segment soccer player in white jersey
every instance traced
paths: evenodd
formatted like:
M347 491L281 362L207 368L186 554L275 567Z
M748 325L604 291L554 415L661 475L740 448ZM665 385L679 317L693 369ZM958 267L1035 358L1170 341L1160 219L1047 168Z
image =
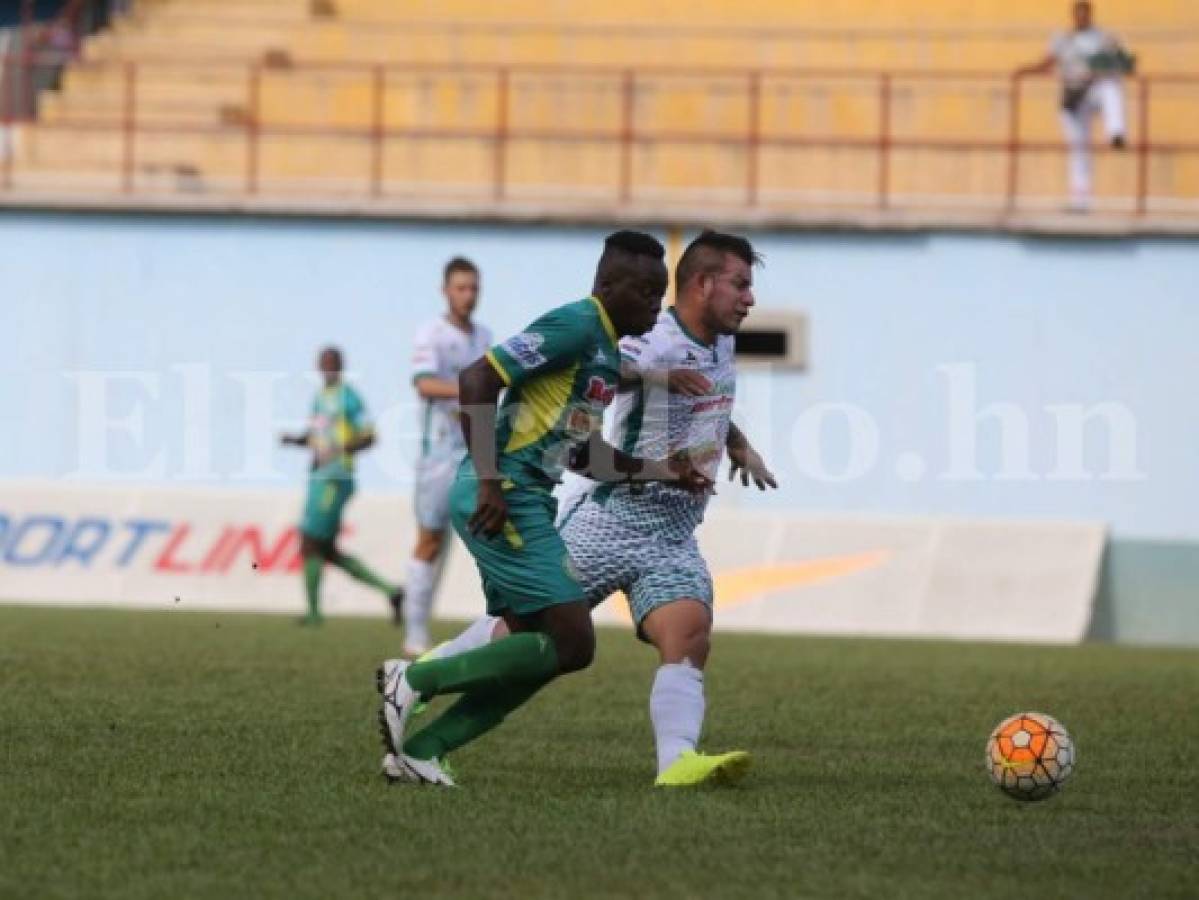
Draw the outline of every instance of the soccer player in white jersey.
M708 756L697 751L705 710L703 670L709 657L713 598L712 579L693 535L705 512L707 500L662 484L629 481L618 485L593 483L564 506L558 526L575 566L577 577L594 607L619 589L627 595L639 637L655 646L661 660L651 689L650 708L657 750L657 786L683 786L736 780L748 769L749 755L743 751ZM752 280L757 256L745 238L705 230L684 252L676 269L676 303L645 336L621 340L625 382L616 401L612 442L623 451L658 459L687 455L699 471L714 477L727 447L731 464L730 478L740 473L744 485L752 479L759 489L778 486L762 459L731 421L736 381L734 335L754 303ZM484 616L452 641L433 650L438 657L457 654L506 633L502 622Z
M1091 136L1093 119L1098 115L1102 119L1108 140L1114 150L1126 149L1126 124L1121 76L1132 73L1135 61L1114 35L1095 26L1091 0L1075 0L1072 5L1073 30L1055 36L1047 54L1041 61L1018 70L1022 74L1043 74L1056 69L1062 81L1061 106L1061 123L1069 148L1069 175L1072 211L1082 212L1089 208L1092 184Z
M404 608L404 655L415 659L429 650L430 642L428 627L436 584L446 546L446 534L449 521L449 494L458 468L466 452L458 416L458 373L482 356L492 343L491 331L472 320L480 295L480 274L476 265L464 257L454 257L444 266L442 291L448 306L445 314L426 323L417 333L413 357L413 385L422 402L420 456L416 468L414 496L418 535L409 565Z

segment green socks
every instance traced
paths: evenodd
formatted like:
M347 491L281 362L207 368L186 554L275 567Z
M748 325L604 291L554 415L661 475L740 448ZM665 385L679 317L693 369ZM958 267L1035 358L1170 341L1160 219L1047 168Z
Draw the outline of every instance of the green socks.
M353 578L382 592L389 597L397 592L397 587L381 578L355 557L340 553L334 564L340 568Z
M439 718L404 743L403 752L418 759L443 758L446 754L468 743L499 725L506 716L528 700L547 683L549 679L542 681L531 681L492 691L478 691L465 694Z
M308 621L313 622L320 620L320 590L324 561L320 556L315 555L303 558L303 573L308 610ZM381 578L354 557L343 554L335 555L332 563L357 580L377 589L391 598L399 589Z
M409 684L426 699L445 693L494 691L531 682L542 684L558 675L558 658L554 642L548 635L538 632L525 632L510 635L502 639L454 656L415 663L408 668L405 677Z
M319 557L313 556L303 559L303 573L309 619L314 620L320 618L320 588L323 566L323 560Z

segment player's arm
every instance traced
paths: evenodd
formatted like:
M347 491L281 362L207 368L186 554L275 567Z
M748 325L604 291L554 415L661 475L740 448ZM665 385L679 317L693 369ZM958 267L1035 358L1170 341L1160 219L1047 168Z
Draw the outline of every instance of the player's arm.
M299 433L285 433L280 436L280 443L284 446L288 446L305 447L309 446L311 435L310 429Z
M449 399L457 399L460 395L459 383L441 378L431 374L423 373L415 376L413 380L415 389L419 397L426 400Z
M373 446L376 442L376 435L372 427L367 427L350 438L342 449L345 453L356 454Z
M507 518L507 508L501 486L501 477L498 470L496 443L496 410L498 398L507 385L505 379L492 362L489 354L462 370L459 376L458 389L460 405L460 422L468 452L472 460L479 482L476 510L468 522L469 529L476 534L480 531L490 536L498 534Z
M726 446L730 461L729 480L733 480L740 471L742 485L747 487L751 478L759 490L765 491L767 486L777 489L778 485L774 475L768 468L762 458L752 446L747 437L734 423L730 423Z
M697 371L671 367L668 346L658 346L652 334L641 337L627 337L621 341L621 374L620 389L624 391L631 390L642 384L665 388L672 393L703 397L711 391L712 385L709 379Z
M663 460L648 459L630 455L608 443L599 431L594 431L588 440L573 448L568 461L569 468L578 474L599 482L643 482L656 481L670 484L693 493L704 493L712 489L712 481L692 465L689 458L682 455Z
M360 395L355 391L351 391L347 400L345 412L346 419L349 426L348 431L349 435L342 446L338 448L338 452L353 455L372 447L376 442L376 432L367 412L366 406Z
M1016 75L1025 76L1047 74L1051 72L1056 68L1057 60L1053 53L1048 53L1041 59L1034 63L1023 66L1016 70Z
M709 379L698 371L687 369L674 369L664 368L641 370L634 368L623 361L619 388L622 392L632 390L641 385L646 384L667 389L671 393L693 396L704 396L711 391L712 385Z
M454 399L459 396L458 381L439 377L437 373L441 371L441 352L438 345L436 327L426 326L418 331L414 342L412 359L413 385L419 397L425 400Z

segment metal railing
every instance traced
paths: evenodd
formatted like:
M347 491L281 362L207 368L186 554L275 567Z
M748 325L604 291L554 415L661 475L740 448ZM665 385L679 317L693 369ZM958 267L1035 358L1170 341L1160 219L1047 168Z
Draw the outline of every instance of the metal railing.
M1014 211L1022 206L1021 180L1029 155L1066 153L1067 147L1047 129L1049 109L1037 114L1039 136L1029 136L1028 84L1046 81L1009 73L787 69L708 70L505 66L294 64L207 62L147 59L115 63L78 61L72 67L120 74L115 107L110 113L22 123L38 132L114 136L120 143L119 161L111 167L112 187L129 196L140 192L139 143L167 135L207 135L240 141L245 152L231 192L260 197L272 189L262 176L262 147L265 139L331 137L367 144L369 161L341 190L347 194L381 201L390 195L385 151L407 142L458 141L486 148L491 157L483 191L491 201L505 203L526 181L513 178L513 147L534 144L567 152L572 145L600 146L615 151L609 202L637 203L662 186L650 183L637 160L648 150L672 153L726 150L719 186L739 206L756 209L779 186L762 172L765 154L822 150L869 155L874 163L869 205L885 211L912 201L896 185L900 153L919 151L959 156L982 153L1000 156L1004 175L973 195L978 204ZM1154 99L1163 88L1178 92L1199 112L1199 76L1153 75L1127 79L1126 90L1134 114L1128 152L1135 163L1131 188L1121 200L1140 216L1152 210L1157 196L1150 186L1152 161L1199 155L1199 142L1154 139ZM142 88L164 70L221 73L242 83L233 117L213 103L211 121L188 121L171 113L144 117ZM304 78L333 79L358 85L368 96L358 123L342 126L264 108L264 85ZM915 129L904 125L905 109L919 95L914 84L984 91L1001 112L991 116L985 135L959 135L949 128ZM444 110L398 122L387 112L389 100L410 89L414 79L426 84L461 84L467 79L494 100L485 114L444 115ZM531 91L558 92L585 83L610 101L587 127L514 116ZM742 111L717 126L659 125L643 112L680 82L708 86L707 103ZM873 98L874 122L866 128L861 113L835 128L788 123L778 109L783 96L829 97ZM33 59L0 60L1 82L28 84ZM13 190L22 162L11 152L0 163L0 191ZM712 182L675 188L677 195L701 205L711 199ZM204 158L182 160L204 175ZM5 126L21 125L4 104ZM1182 199L1199 205L1199 191ZM862 190L845 193L860 203Z

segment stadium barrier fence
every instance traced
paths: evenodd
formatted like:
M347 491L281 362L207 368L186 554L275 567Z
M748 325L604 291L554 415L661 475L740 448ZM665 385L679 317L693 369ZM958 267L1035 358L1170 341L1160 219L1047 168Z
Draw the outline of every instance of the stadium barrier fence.
M834 172L815 191L823 200L887 210L917 202L1017 211L1038 199L1024 181L1031 156L1061 157L1068 150L1056 134L1056 120L1029 127L1029 84L1037 84L1039 101L1053 102L1046 80L1004 73L795 69L705 70L508 66L380 65L235 63L145 59L118 63L77 61L68 72L95 72L119 81L113 110L23 121L6 104L5 123L18 137L0 169L0 198L36 168L38 134L103 141L116 152L88 168L84 144L77 145L79 165L57 163L43 173L53 189L72 184L74 168L89 176L89 188L126 195L211 193L250 197L323 188L320 176L273 177L264 171L264 145L327 138L364 151L360 164L342 162L334 187L337 194L382 202L413 191L424 196L467 197L501 203L556 190L568 200L583 195L616 208L666 197L686 203L754 209L814 192L793 176L805 152L833 151L851 162L847 174ZM1199 210L1199 174L1191 186L1185 174L1199 161L1199 140L1156 138L1154 108L1168 112L1174 135L1180 109L1199 111L1199 75L1152 75L1128 80L1127 91L1133 116L1128 163L1133 170L1100 205L1136 214ZM219 74L242 84L237 102L204 116L145 113L146 71L165 66L199 80ZM359 123L319 122L300 111L264 111L264 90L302 77L358 86L368 94ZM172 136L222 142L226 158L232 141L241 148L226 172L209 171L203 157L178 159L181 176L167 188L145 170L163 170L161 159L143 164L145 148ZM441 171L432 160L422 184L401 183L388 154L401 147L440 146L466 147L479 171L457 183L462 171ZM577 183L538 184L529 180L529 152L567 158L591 152L613 162L599 178L582 175ZM475 92L475 110L459 117L454 109L412 114L402 123L388 110L439 91ZM959 124L912 125L948 89L987 108L968 112ZM0 62L10 84L30 86L39 60L12 56ZM981 155L1003 163L953 185L949 164ZM658 125L672 92L682 102L703 96L698 115ZM1187 186L1174 195L1151 184L1155 167L1179 176ZM798 118L832 123L819 131L789 120L788 108L804 111ZM573 108L589 97L596 112ZM525 152L521 171L514 174L516 153ZM1095 153L1107 158L1117 151L1097 145ZM580 118L598 123L577 128Z

